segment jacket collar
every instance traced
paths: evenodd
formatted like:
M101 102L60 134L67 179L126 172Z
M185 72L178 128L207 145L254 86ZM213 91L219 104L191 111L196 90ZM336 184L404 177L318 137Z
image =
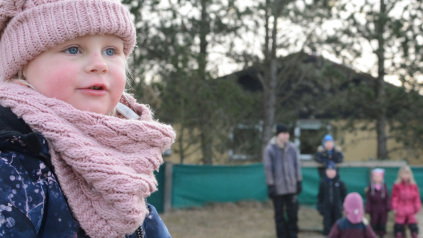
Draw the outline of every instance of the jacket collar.
M283 147L279 146L278 142L277 144L277 139L276 137L272 137L268 143L269 144L278 148L282 150L286 150L288 147L290 142L288 140Z
M13 150L36 155L41 156L43 161L48 165L51 163L49 157L49 150L47 142L41 134L37 132L33 132L29 126L20 118L19 118L8 108L4 107L0 105L0 148L5 148Z
M1 114L0 121L0 132L1 134L8 133L12 133L13 135L13 132L23 134L27 134L32 132L32 131L29 127L23 120L19 118L8 108L4 107L0 105L0 116Z

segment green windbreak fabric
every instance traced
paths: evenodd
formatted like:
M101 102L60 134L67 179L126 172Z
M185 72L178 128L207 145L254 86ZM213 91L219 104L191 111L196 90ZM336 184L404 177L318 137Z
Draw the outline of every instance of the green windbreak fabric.
M173 178L172 207L177 208L196 206L201 206L207 203L214 202L233 202L243 200L250 200L263 201L267 199L266 193L265 178L263 164L254 164L242 166L214 166L204 165L200 166L194 165L175 165L173 168Z
M420 168L412 168L412 169L414 176L415 180L417 183L419 187L420 197L423 202L423 168L419 167Z
M339 173L340 178L345 184L347 189L347 193L354 192L360 193L364 199L365 189L369 183L369 169L367 168L363 168L341 167Z
M158 183L158 189L156 192L152 193L150 197L147 198L147 202L153 205L160 214L164 211L164 191L165 171L165 167L163 163L159 168L159 172L155 171L156 178Z
M314 205L316 202L319 186L320 180L317 168L312 168L306 167L308 168L302 168L303 181L302 184L303 189L299 197L299 202L302 204Z
M264 201L268 199L263 164L259 163L250 165L234 166L187 165L173 165L172 188L172 207L179 208L198 206L213 202L234 202L244 200ZM371 168L363 167L340 167L340 177L346 185L348 193L353 192L359 192L365 201L365 189L369 184ZM315 206L317 201L317 197L320 180L318 175L317 168L311 167L302 167L303 179L303 190L299 197L299 203L306 205ZM157 176L159 184L159 191L154 193L148 198L148 202L152 204L157 208L160 213L163 209L164 173L164 166L162 166ZM399 168L381 168L385 169L385 181L388 187L389 192L391 192L393 184L397 177ZM418 167L412 168L415 179L418 183L421 196L423 199L423 168Z

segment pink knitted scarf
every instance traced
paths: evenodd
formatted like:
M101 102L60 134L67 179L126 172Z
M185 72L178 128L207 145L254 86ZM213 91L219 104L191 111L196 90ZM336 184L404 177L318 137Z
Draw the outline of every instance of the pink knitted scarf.
M47 140L49 144L52 162L59 182L74 215L84 230L91 238L120 237L132 233L141 225L148 211L144 200L156 189L157 182L153 173L162 163L162 152L174 142L175 134L171 127L153 120L151 111L144 105L136 104L133 98L129 96L129 103L135 112L142 117L138 120L130 120L83 111L77 110L69 104L59 100L45 97L34 90L17 84L0 82L0 104L5 107L9 107L16 115L24 120L33 130L41 133Z

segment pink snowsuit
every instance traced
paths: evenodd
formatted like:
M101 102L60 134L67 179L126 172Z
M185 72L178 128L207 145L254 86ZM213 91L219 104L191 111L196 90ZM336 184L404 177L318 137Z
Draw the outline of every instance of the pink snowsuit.
M418 186L415 184L411 184L404 182L398 184L394 184L392 191L392 206L393 210L396 210L395 223L400 224L416 224L417 222L415 215L420 211L421 205L420 195L418 190Z

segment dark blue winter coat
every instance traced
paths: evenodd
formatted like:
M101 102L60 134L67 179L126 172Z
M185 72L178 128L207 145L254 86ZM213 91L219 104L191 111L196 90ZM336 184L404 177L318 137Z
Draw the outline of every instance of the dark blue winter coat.
M8 109L0 106L0 237L31 238L35 237L44 238L63 238L71 237L84 238L88 237L72 214L66 199L60 187L50 160L48 145L44 137L39 133L34 132L20 119ZM141 227L131 235L125 236L129 238L166 238L171 236L153 206L148 205L150 212Z
M344 182L337 177L330 179L326 177L320 181L319 188L317 206L319 213L324 214L327 212L334 212L342 215L343 203L347 193L347 190Z
M325 166L330 162L338 163L342 163L344 158L343 154L339 148L335 146L332 150L333 151L327 151L323 146L319 146L317 149L317 152L314 157L316 162L321 163Z
M340 219L334 224L328 237L331 238L376 238L376 235L373 230L371 226L362 222L355 224L351 223L346 217Z

